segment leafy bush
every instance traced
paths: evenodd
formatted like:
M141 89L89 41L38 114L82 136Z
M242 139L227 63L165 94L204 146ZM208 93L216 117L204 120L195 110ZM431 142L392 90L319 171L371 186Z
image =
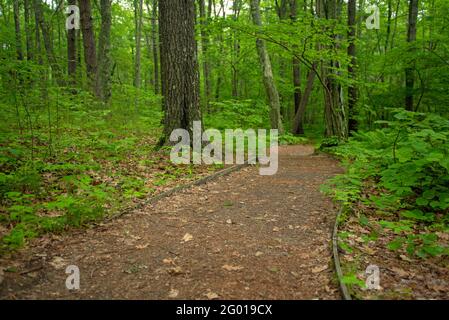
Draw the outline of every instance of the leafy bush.
M447 229L449 225L449 121L436 115L410 112L400 109L394 109L393 121L378 121L384 128L373 131L358 133L345 144L326 149L342 158L348 169L346 174L333 178L323 187L323 191L332 194L336 199L348 204L359 201L386 214L392 214L400 225L407 225L411 222L417 229L428 230ZM422 257L426 255L449 253L446 249L436 249L431 246L433 237L425 237L421 234L404 238L400 245L407 244L408 251L413 252ZM368 188L372 188L366 197L362 198L360 194ZM387 223L383 222L383 226L387 228L393 228Z

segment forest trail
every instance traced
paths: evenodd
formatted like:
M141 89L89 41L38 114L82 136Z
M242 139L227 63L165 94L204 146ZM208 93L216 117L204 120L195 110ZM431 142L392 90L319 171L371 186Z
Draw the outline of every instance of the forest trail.
M279 171L275 176L259 176L257 167L248 167L203 185L184 190L106 224L87 230L74 231L62 236L50 236L39 240L13 256L14 260L0 260L0 267L15 267L18 272L6 272L0 290L0 299L156 299L340 299L332 265L330 239L336 212L333 202L320 193L319 187L326 179L342 171L337 162L326 155L316 155L312 146L280 146ZM77 265L80 270L80 289L71 291L65 287L67 265Z

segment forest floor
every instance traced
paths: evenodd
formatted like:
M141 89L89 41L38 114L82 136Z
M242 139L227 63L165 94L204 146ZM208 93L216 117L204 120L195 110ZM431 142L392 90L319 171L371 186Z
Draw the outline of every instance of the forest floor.
M332 266L331 234L337 210L331 200L320 193L319 188L328 178L343 171L337 161L326 155L315 154L313 146L282 146L280 150L278 174L271 176L261 176L254 165L202 185L186 189L114 220L89 229L72 231L63 235L48 235L32 241L26 248L0 260L0 268L11 272L4 272L0 290L0 299L247 299L339 299L340 295ZM80 290L66 289L66 268L70 264L80 268Z

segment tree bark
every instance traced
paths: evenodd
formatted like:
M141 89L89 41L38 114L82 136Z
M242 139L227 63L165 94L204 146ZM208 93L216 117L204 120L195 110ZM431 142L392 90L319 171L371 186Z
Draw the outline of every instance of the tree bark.
M274 81L271 63L270 58L267 51L265 41L257 37L256 41L256 45L262 70L263 76L263 80L267 96L269 101L270 107L270 115L271 127L278 130L281 135L283 132L283 126L280 113L280 104L279 95ZM251 8L251 12L254 24L258 26L262 26L262 22L260 12L260 0L251 0L250 4Z
M141 87L141 49L142 27L142 20L143 4L143 0L134 0L135 20L135 42L136 50L135 55L134 78L134 85L137 89Z
M157 26L158 12L158 0L153 0L152 5L151 32L153 59L154 84L154 90L155 94L160 94L160 85L159 62L159 43ZM149 6L147 1L147 8L149 11Z
M203 77L204 95L204 99L203 106L205 111L209 110L209 105L211 93L210 73L210 69L208 53L209 37L207 30L209 16L206 16L205 0L199 0L200 24L201 40L201 44L203 63Z
M357 87L355 83L356 79L356 64L357 66L356 55L355 39L356 31L356 0L348 0L348 37L349 45L347 51L348 55L350 58L350 62L348 66L348 70L349 78L350 82L348 88L348 110L349 115L348 129L350 135L352 131L357 131L356 108L358 92Z
M414 82L415 74L414 76L415 63L413 58L408 67L405 70L405 109L409 111L414 111L413 93L414 89ZM413 43L416 39L416 29L418 9L418 0L410 0L409 4L408 25L407 37L407 41L409 45L409 52L412 53L415 51L413 47Z
M237 67L238 62L240 54L240 47L239 34L236 30L233 34L233 40L232 63L232 98L238 98L239 94L238 90L239 84L239 71ZM242 0L234 0L233 5L233 19L236 23L239 18L240 13L242 5Z
M301 99L299 104L298 109L295 115L293 123L292 132L295 134L304 134L303 122L307 104L312 91L315 76L315 72L313 70L309 70L307 78L307 82L306 87L304 91L304 94ZM313 64L312 69L316 68L316 64Z
M293 77L294 95L294 113L296 116L301 100L301 76L300 63L299 59L295 56L293 56L292 61L292 73ZM297 21L297 0L290 0L290 18L293 23ZM302 123L301 126L302 128Z
M68 70L68 75L71 83L74 84L76 83L76 69L77 65L76 44L76 31L78 31L75 28L67 30L67 48ZM76 5L76 0L69 0L68 3L70 5Z
M24 0L24 10L25 28L26 48L27 56L27 60L32 60L33 58L33 53L32 36L32 32L30 24L30 4L29 0Z
M201 113L199 103L199 76L197 52L197 48L195 38L195 8L194 1L190 0L164 0L159 2L159 22L161 58L161 73L164 116L164 125L163 136L161 137L160 144L170 144L169 137L171 133L174 129L180 128L187 129L192 135L193 121L201 121Z
M19 0L14 0L13 5L14 19L15 25L16 51L17 59L19 60L23 60L22 39L21 35L20 18L20 11Z
M111 94L111 68L112 66L110 54L110 42L111 20L111 0L101 0L100 2L101 24L99 40L98 59L98 67L97 86L98 92L97 96L105 103L109 101Z
M78 0L80 11L80 20L83 38L84 56L88 81L89 86L94 94L98 96L98 91L96 87L97 71L97 59L95 38L92 20L92 12L90 0Z
M324 79L325 125L326 123L325 134L328 137L335 136L343 139L347 139L347 132L348 128L347 119L344 106L342 90L341 85L336 78L338 75L340 64L336 59L322 64L322 78ZM337 0L316 0L317 9L316 9L318 17L335 20L339 17L338 12L340 11L338 6L342 4L337 4ZM334 35L330 46L333 52L338 50L337 40L337 36Z
M34 0L34 5L36 20L38 25L41 30L48 61L51 67L53 76L56 80L59 85L63 85L61 70L59 65L57 62L53 49L53 45L50 33L47 25L44 19L43 13L42 4L41 0Z

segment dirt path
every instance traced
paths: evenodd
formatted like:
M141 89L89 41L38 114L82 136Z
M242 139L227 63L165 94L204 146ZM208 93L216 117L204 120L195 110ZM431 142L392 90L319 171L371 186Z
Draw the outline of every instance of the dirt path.
M279 172L273 176L259 176L257 167L249 167L204 185L186 190L100 227L70 233L61 237L53 236L41 239L7 260L0 260L0 266L4 268L14 266L17 272L5 272L3 282L0 286L0 299L26 298L91 299L167 299L171 298L186 299L340 299L332 269L330 240L336 209L319 191L319 186L329 177L341 171L336 162L325 155L313 155L313 148L309 146L280 147ZM68 291L65 285L67 265L78 265L81 275L80 290Z

